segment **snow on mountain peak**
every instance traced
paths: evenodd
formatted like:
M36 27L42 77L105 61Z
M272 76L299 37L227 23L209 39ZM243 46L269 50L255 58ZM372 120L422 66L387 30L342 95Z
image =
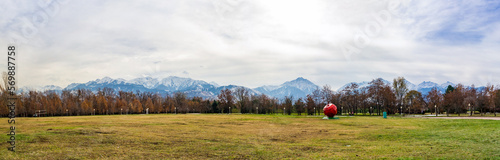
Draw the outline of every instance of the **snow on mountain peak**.
M192 84L197 81L190 78L186 78L174 76L170 76L161 80L161 84L162 84L166 86L187 86Z
M419 84L417 88L432 88L440 86L436 83L429 81L425 82L427 81L423 81L423 82Z
M449 85L454 86L456 85L451 82L447 81L447 82L440 85L441 88L447 88Z
M61 87L53 85L48 85L44 86L25 86L19 89L18 91L21 92L28 93L30 91L42 91L40 92L49 91L61 91L62 89Z
M115 89L116 91L120 90L127 91L135 91L139 90L143 92L155 92L163 94L171 94L175 92L183 92L191 96L202 96L206 98L215 98L219 94L220 90L227 88L233 90L241 86L230 85L228 86L219 86L217 83L213 82L208 83L204 81L174 76L170 76L162 79L149 77L143 77L130 80L120 79L122 78L114 79L106 76L106 77L85 83L73 83L67 86L65 89L72 90L81 88L95 90L106 87ZM303 97L320 87L310 81L302 77L299 77L293 80L288 81L280 85L266 85L253 89L249 89L252 95L259 94L265 94L271 97L282 98L286 96ZM416 90L425 95L434 87L443 92L448 85L456 86L451 82L447 82L440 85L436 83L428 81L424 81L417 85L413 84L408 81L406 81L409 90ZM32 89L41 91L46 90L62 90L62 88L51 85L52 86L38 87L25 87L20 89L28 91L27 90ZM370 82L371 81L365 81L356 83L359 88L368 87ZM392 81L380 79L386 84L392 87ZM350 82L346 84L337 91L339 91L351 84Z
M144 77L140 78L136 78L126 82L129 83L139 85L141 85L145 87L146 88L150 89L154 88L159 85L159 81L157 79L150 77Z
M208 84L210 84L214 86L215 87L220 87L220 85L213 81Z
M303 78L304 77L298 77L297 79L290 81L288 81L282 84L283 85L298 85L302 84L309 85L314 85L313 83L308 80Z
M294 87L299 89L307 93L309 93L315 90L315 89L319 87L310 81L302 77L298 77L297 79L290 81L288 81L279 86L284 87Z
M406 85L409 91L410 90L417 90L417 86L414 84L405 79Z
M105 77L101 79L97 79L96 82L99 83L110 83L114 80L112 78L105 76L107 77Z
M280 88L280 86L270 85L264 85L266 86L262 86L262 88L268 90L269 91L274 90Z

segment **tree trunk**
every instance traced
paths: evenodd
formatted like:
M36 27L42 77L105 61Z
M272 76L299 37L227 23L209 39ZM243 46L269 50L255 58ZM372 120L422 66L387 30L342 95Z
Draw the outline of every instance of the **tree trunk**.
M380 115L380 107L381 109L380 105L377 106L378 108L377 114Z

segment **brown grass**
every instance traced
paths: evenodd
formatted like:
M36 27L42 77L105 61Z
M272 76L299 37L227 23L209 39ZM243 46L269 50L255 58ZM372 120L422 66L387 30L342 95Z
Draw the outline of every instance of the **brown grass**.
M133 115L21 118L17 118L17 153L7 152L7 136L2 136L0 158L11 159L300 159L359 158L363 159L382 158L463 158L467 159L500 157L500 121L478 120L454 120L407 118L355 117L342 117L337 120L323 120L319 117L264 115L235 115L207 114L170 115L163 114L159 115ZM7 134L8 124L3 122L0 126ZM4 117L0 121L7 122Z

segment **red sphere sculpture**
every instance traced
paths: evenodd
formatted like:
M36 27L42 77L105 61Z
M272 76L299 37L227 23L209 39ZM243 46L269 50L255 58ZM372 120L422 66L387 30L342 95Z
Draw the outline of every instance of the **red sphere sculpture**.
M337 114L337 108L334 104L330 103L331 104L327 104L324 108L323 107L324 113L327 117L332 118Z

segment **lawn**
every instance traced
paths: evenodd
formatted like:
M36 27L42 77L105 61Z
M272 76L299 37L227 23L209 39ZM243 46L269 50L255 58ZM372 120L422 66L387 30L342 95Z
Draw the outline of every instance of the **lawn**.
M81 116L67 117L16 118L17 138L17 152L13 153L7 150L8 126L6 117L0 119L3 134L0 138L1 144L0 159L176 159L332 159L366 159L381 158L394 159L403 158L432 159L436 158L453 159L500 159L500 121L490 120L440 119L408 118L393 117L385 118L372 116L342 117L335 120L323 120L318 117L270 115L211 114L152 114L148 115Z

